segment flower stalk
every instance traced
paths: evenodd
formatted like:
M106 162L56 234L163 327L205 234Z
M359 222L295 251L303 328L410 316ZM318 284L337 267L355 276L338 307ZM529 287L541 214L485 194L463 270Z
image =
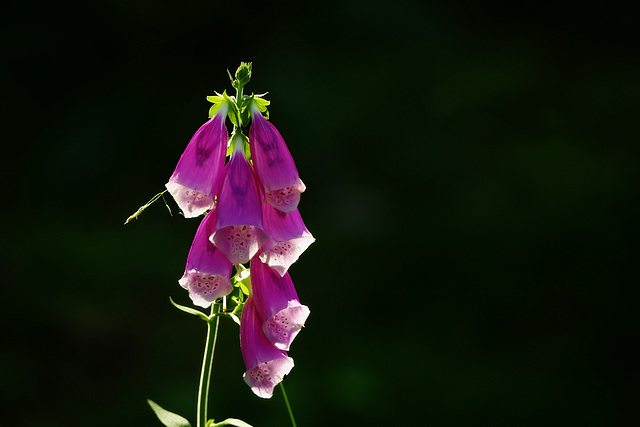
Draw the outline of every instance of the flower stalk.
M216 342L219 323L219 319L220 303L212 304L211 313L207 321L207 335L204 354L198 393L197 416L197 427L205 427L208 419L207 411L208 407L208 399L210 388L210 382Z
M283 382L280 382L280 387L287 407L290 418L292 425L292 427L297 427L291 407L285 390Z

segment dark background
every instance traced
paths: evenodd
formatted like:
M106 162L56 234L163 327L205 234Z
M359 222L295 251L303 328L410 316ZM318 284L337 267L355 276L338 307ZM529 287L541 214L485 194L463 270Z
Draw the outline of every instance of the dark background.
M307 188L299 209L317 241L290 270L301 299L313 312L290 353L297 365L285 382L299 426L384 425L605 426L626 425L637 410L637 358L629 352L639 330L634 249L638 240L638 113L640 64L636 33L638 7L603 1L599 7L552 2L368 1L246 3L123 1L7 2L2 7L2 203L0 387L1 424L21 426L158 426L144 399L149 398L195 422L195 401L205 333L204 323L171 307L168 297L190 304L178 282L197 222L168 214L161 203L153 205L136 222L123 226L124 219L163 188L189 138L207 118L206 96L230 88L227 72L246 60L254 63L254 77L246 91L269 92L271 119L288 143ZM270 401L255 397L241 379L243 369L235 324L223 321L216 355L210 412L217 420L236 416L256 426L287 426L288 416L279 390Z

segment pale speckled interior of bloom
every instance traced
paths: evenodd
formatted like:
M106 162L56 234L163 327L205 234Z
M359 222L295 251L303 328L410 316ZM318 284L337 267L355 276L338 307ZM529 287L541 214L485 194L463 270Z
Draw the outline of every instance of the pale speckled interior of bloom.
M196 217L202 214L208 210L214 208L214 201L210 199L207 194L185 186L176 182L171 181L165 185L167 189L174 199L176 203L183 212L184 216L188 218Z
M268 398L272 397L274 387L283 380L284 376L290 372L294 365L293 359L289 357L283 357L278 359L269 361L262 363L245 373L243 377L245 381L256 395L262 398Z
M288 303L291 306L280 311L263 323L263 331L268 340L281 350L289 350L291 343L303 326L310 313L308 307L301 305L297 301Z
M183 288L187 289L192 300L197 305L206 308L217 298L226 295L231 292L232 288L228 278L218 275L199 272L196 270L190 270L184 274L179 283Z
M304 185L299 184L267 192L265 196L265 201L280 211L288 213L293 212L298 206L300 199L300 195L304 190Z
M288 269L299 257L316 239L309 234L300 238L278 243L268 250L260 254L260 260L268 265L282 276L286 273Z
M238 225L234 226L228 226L216 231L213 237L212 241L217 248L224 252L230 262L234 264L243 264L249 261L259 249L259 235L260 231L257 227L248 225Z

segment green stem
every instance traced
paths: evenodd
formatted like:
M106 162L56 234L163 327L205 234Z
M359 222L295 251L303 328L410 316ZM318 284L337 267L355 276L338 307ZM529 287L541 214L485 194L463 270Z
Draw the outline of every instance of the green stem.
M240 107L240 103L243 95L243 86L239 86L236 90L236 104L238 107L238 108Z
M291 421L293 427L297 427L291 407L284 387L283 382L280 382L280 385L284 398L289 414Z
M236 105L238 108L238 112L240 112L241 100L242 100L243 92L243 86L239 86L236 90ZM238 118L238 128L241 133L242 131L242 126L244 125L241 121L240 115Z
M210 381L219 322L219 317L218 315L220 304L212 304L211 315L207 323L207 337L202 367L198 394L197 417L197 427L204 427L208 419L207 412Z

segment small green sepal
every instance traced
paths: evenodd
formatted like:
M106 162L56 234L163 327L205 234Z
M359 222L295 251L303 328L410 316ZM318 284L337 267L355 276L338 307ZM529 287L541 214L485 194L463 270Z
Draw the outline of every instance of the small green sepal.
M252 100L260 111L263 112L267 111L267 106L270 105L270 101L266 99L262 98L268 94L268 92L267 92L263 94L252 94Z
M249 145L248 140L245 135L237 131L231 136L229 144L227 148L226 156L229 156L233 154L235 144L242 144L242 148L246 158L249 160L251 160L250 146ZM243 140L238 142L233 141L237 138L241 138Z
M269 119L269 112L267 106L270 105L270 101L263 98L269 92L262 94L252 94L246 102L246 110L253 114L252 108L250 107L254 106L261 112L266 119Z
M207 322L211 321L210 320L209 316L208 316L204 313L198 310L178 304L170 297L169 298L172 305L173 305L180 310L186 313L199 317L203 320Z
M148 404L154 412L157 417L162 424L167 427L192 427L189 421L183 417L179 415L166 410L156 403L149 399L147 399Z
M243 95L239 101L238 106L242 123L247 124L249 123L250 113L250 108L248 108L251 104L251 96Z
M220 103L224 101L224 97L220 94L216 92L216 95L214 96L208 96L206 97L207 101L212 103L215 104Z
M233 106L234 102L227 96L225 91L222 95L216 92L216 96L206 96L207 101L213 103L209 110L209 118L214 117L217 112L223 105L227 104ZM228 114L230 114L233 107L229 111Z
M234 101L227 95L226 90L222 94L224 101L227 102L230 107L228 112L228 116L234 126L239 127L242 123L240 117L240 112L238 111L238 107Z

